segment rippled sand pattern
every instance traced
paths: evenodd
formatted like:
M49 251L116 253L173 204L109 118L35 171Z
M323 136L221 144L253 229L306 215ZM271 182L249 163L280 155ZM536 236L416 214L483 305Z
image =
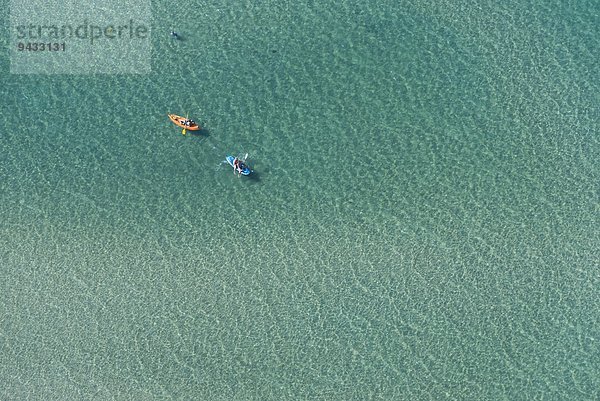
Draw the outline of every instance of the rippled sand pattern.
M186 6L154 1L152 74L146 75L9 75L7 62L0 63L0 309L0 399L203 400L452 400L521 399L592 400L598 398L600 320L598 258L599 113L597 4L589 0L556 6L540 2L466 2L368 3L348 0L331 5L317 3L221 5L199 1ZM226 154L247 154L255 175L237 179L223 162ZM206 129L187 137L165 117L168 112L187 113ZM168 37L171 28L181 33L179 42Z

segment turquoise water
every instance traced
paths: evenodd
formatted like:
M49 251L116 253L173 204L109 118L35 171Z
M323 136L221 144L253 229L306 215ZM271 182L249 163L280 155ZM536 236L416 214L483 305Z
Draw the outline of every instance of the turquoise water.
M7 49L0 61L0 399L358 400L471 400L502 399L594 400L600 396L599 157L599 7L597 1L559 2L512 0L505 2L384 2L344 0L333 5L311 2L224 5L199 1L176 5L162 1L152 2L152 73L145 75L11 75ZM168 113L189 114L206 128L201 134L184 136L166 119ZM248 154L255 176L238 178L222 162L226 154ZM168 37L171 28L182 34L179 42Z

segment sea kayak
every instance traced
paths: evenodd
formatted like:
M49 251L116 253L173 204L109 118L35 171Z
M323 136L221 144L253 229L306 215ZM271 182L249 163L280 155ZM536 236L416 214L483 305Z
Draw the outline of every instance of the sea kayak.
M184 117L173 114L168 114L168 116L172 122L178 126L187 130L194 131L199 130L202 128L197 124L195 122L188 126L185 125L186 118Z
M236 159L235 157L231 156L227 155L229 156L226 156L226 160L231 167L235 169L234 170L236 173L238 171L236 167L234 166L234 162ZM246 176L250 175L251 171L249 167L244 163L242 165L243 167L241 171L241 174Z

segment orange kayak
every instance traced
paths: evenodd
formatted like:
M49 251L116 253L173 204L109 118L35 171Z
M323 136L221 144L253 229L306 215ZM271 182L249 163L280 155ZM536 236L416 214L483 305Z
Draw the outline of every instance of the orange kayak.
M173 123L182 128L193 131L202 129L201 128L201 127L192 120L189 120L193 122L188 126L185 125L186 118L184 117L173 114L168 114L168 116Z

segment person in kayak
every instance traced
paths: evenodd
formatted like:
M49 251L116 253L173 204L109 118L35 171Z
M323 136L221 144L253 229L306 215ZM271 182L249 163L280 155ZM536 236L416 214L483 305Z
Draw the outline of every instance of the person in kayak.
M235 158L233 163L234 167L234 175L236 171L241 175L243 171L246 167L244 163L240 160L237 158Z

